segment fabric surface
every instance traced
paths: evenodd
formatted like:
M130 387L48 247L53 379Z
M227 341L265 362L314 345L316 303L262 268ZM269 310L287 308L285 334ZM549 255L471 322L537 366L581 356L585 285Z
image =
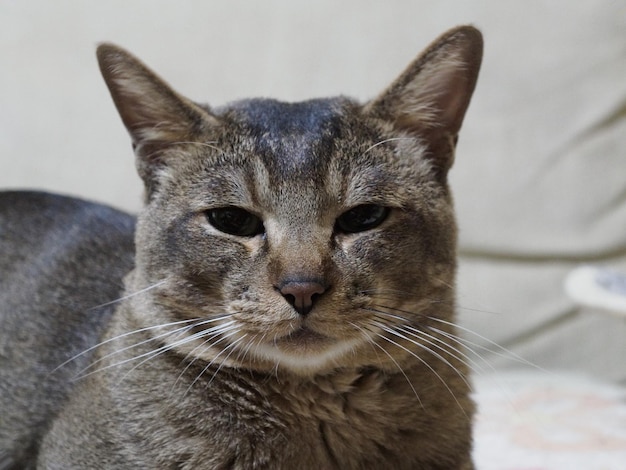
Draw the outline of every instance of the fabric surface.
M624 470L626 461L626 389L603 383L579 376L559 375L536 372L521 374L501 374L477 380L476 399L480 407L476 421L474 458L477 469L485 470Z
M486 35L485 65L460 145L457 161L451 177L456 197L461 230L460 311L463 325L547 368L577 370L626 383L626 322L594 308L582 307L566 295L562 285L569 271L584 263L618 269L626 269L626 2L582 2L539 4L533 2L517 4L518 23L505 25ZM498 366L512 366L511 361L493 357Z

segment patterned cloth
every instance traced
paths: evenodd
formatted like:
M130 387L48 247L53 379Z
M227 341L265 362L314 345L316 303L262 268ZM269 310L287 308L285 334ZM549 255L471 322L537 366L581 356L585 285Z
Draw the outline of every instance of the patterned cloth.
M548 372L512 373L476 379L476 398L479 408L475 429L475 445L474 456L477 470L626 470L626 390L619 387L576 376L552 374Z

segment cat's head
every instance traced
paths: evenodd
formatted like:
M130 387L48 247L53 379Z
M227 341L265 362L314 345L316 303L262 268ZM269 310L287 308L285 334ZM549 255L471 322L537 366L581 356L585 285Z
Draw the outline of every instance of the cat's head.
M482 35L472 27L459 27L439 38L379 97L363 105L343 97L292 103L261 99L240 101L217 109L199 105L179 95L134 57L114 45L101 45L98 50L100 66L115 103L132 138L139 172L146 186L146 206L140 215L137 230L137 265L130 288L147 291L132 298L136 315L145 326L177 322L163 340L184 355L255 369L283 369L306 375L330 368L402 361L412 354L423 354L415 344L426 339L417 333L433 322L443 330L453 318L456 230L446 175L453 161L456 139L476 82L482 54Z

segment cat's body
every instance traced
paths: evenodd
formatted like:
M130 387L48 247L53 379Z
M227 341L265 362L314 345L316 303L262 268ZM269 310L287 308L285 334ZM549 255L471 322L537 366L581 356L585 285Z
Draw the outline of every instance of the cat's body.
M479 32L465 26L441 38L380 97L363 106L342 97L289 104L271 100L245 100L216 111L198 106L175 93L130 55L110 45L99 48L100 65L120 114L133 138L140 173L146 185L146 206L138 218L133 253L133 218L93 204L46 195L11 193L0 198L1 253L19 253L0 262L2 415L0 423L0 465L10 468L37 464L42 468L284 468L381 468L470 469L472 403L467 378L467 361L454 335L454 288L456 228L445 174L452 163L456 138L478 74L482 44ZM42 211L46 206L63 208L73 222L55 222L54 210ZM94 224L84 213L106 214ZM63 239L63 228L74 234Z
M31 468L36 460L40 443L64 403L70 389L74 388L73 377L89 364L91 354L85 354L52 373L62 363L100 341L115 306L99 306L120 296L123 291L122 277L134 264L134 218L109 208L65 197L33 192L7 192L0 195L0 468Z

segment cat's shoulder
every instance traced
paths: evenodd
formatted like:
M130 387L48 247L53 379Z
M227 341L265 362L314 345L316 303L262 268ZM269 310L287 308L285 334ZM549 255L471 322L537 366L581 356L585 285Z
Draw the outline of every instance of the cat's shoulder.
M0 380L2 391L0 395L0 468L31 468L34 449L74 385L73 378L86 367L91 357L90 348L97 343L112 314L114 301L122 294L124 276L134 266L134 217L111 207L71 197L42 192L20 191L0 192L0 358Z
M107 225L122 231L134 230L135 217L129 214L108 206L74 197L50 193L42 191L18 191L0 191L0 220L3 229L9 229L8 223L13 222L28 225L45 220L57 225L72 220L76 222L85 221Z
M12 265L28 260L50 258L73 260L74 267L83 262L87 264L97 262L94 258L105 258L115 253L115 257L127 259L124 269L131 269L134 250L135 217L129 214L108 206L73 197L36 191L2 191L0 195L0 251L1 255L0 268L5 270Z

